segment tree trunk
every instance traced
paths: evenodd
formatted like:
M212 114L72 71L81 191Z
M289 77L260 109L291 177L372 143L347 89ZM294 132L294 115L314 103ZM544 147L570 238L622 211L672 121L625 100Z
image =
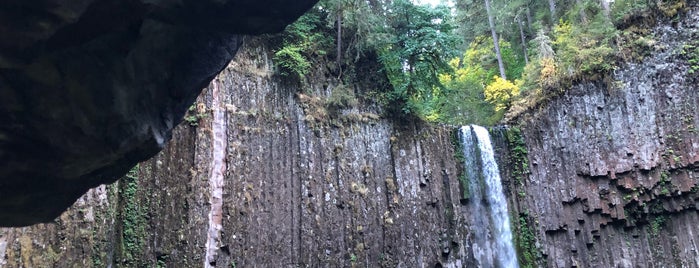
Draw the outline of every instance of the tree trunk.
M491 11L490 2L489 0L485 0L486 10L489 24L493 40L495 50L498 63L498 65L501 77L506 80L507 78L506 77L504 65L502 58L502 56L500 50L498 38L492 13Z
M611 21L610 16L610 1L608 0L601 0L601 4L603 12L604 15L607 20L607 21Z
M551 16L551 21L553 26L554 25L557 23L556 18L556 5L555 0L549 0L549 8Z
M370 7L370 8L374 14L375 15L383 15L382 7L381 3L377 0L369 0L367 1Z
M517 16L517 21L519 28L521 40L522 50L523 48L523 53L525 61L525 64L529 64L528 55L526 38L524 33L523 24L521 18L522 17Z
M527 5L526 9L527 27L528 31L532 32L532 21L533 21L530 8Z
M342 56L342 10L338 9L337 19L336 24L337 22L337 48L336 63L340 71L341 74L342 72L342 63L341 65Z
M576 5L577 5L579 9L580 7L579 14L581 18L581 22L584 24L588 24L588 20L582 0L576 0Z

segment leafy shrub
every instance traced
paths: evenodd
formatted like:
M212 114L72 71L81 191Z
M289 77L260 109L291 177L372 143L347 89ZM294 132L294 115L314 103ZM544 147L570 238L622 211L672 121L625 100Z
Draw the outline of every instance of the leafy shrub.
M495 106L495 111L501 111L509 108L513 98L519 96L520 91L518 86L507 80L497 76L495 76L493 82L486 87L484 92L485 100L489 102Z
M330 96L327 101L328 108L333 109L340 109L349 108L358 105L358 101L351 86L341 84L334 88Z
M690 41L682 46L680 53L681 57L685 59L689 65L688 74L692 74L699 73L699 41Z
M687 8L686 1L684 0L672 0L668 1L657 1L657 7L665 16L670 17L674 17L679 13Z
M445 87L436 89L434 93L436 100L433 104L436 109L437 116L432 115L433 120L451 124L460 125L468 123L473 123L483 125L489 125L495 123L499 119L491 119L495 113L493 105L485 101L483 94L485 81L491 77L486 74L492 71L487 71L478 63L481 59L481 53L476 49L473 48L466 51L464 55L464 60L457 58L452 59L449 63L454 72L450 73L441 73L439 76L439 82Z
M558 62L560 68L560 79L578 79L585 75L589 75L603 73L612 70L614 65L613 61L608 60L614 56L614 51L610 46L610 39L613 35L611 25L605 24L604 22L596 23L587 27L582 27L574 26L569 22L561 20L554 28L555 39L553 43L556 49Z
M275 63L280 69L280 74L287 76L294 75L301 77L305 76L310 70L311 64L301 53L304 49L302 47L291 45L284 47L280 50L274 53L273 59Z
M611 13L612 18L616 24L626 24L631 21L640 16L648 10L648 2L641 0L616 0L612 6Z
M301 78L310 72L311 63L310 59L326 55L325 48L332 47L332 36L328 36L323 33L325 29L320 14L317 9L312 9L286 28L282 35L283 40L280 47L275 50L273 58L274 63L281 75L286 76L294 76Z
M540 69L540 73L538 81L540 86L544 88L551 88L555 86L557 82L557 78L558 74L555 62L553 58L542 58L539 63Z

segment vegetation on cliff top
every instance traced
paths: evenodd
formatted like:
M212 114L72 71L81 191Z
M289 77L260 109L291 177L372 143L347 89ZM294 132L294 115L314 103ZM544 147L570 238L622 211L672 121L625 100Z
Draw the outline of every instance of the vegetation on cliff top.
M321 0L314 8L285 31L282 44L275 52L274 58L280 74L304 80L318 61L332 62L333 72L345 82L351 80L358 63L369 58L380 63L392 87L369 92L375 101L383 105L390 111L416 115L426 120L460 125L470 123L486 125L497 123L507 114L517 114L552 96L558 95L577 81L602 79L622 62L637 61L651 53L655 44L648 28L658 16L675 17L686 8L685 0L656 1L648 0L591 0L505 1L501 0L479 1L464 0L442 1L441 6L418 5L408 0Z

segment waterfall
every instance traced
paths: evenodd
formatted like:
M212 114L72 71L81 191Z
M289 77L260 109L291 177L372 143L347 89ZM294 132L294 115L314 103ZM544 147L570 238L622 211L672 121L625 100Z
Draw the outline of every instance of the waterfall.
M474 241L472 248L474 256L480 267L500 267L505 268L518 267L518 262L512 240L512 234L508 215L507 202L502 187L499 170L494 158L494 154L488 131L483 127L472 125L461 127L461 135L466 178L469 182L468 190L471 209L472 229Z

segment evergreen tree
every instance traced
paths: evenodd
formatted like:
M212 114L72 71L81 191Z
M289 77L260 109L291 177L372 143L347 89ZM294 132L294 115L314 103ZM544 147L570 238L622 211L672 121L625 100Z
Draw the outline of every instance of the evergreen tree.
M504 64L502 59L502 55L500 49L500 47L494 21L493 14L491 10L490 1L488 0L484 0L490 29L494 46L494 51L495 51L501 78L507 80L506 76Z
M434 8L426 6L417 6L407 0L394 0L390 7L391 12L387 15L389 26L393 31L392 41L384 45L381 55L383 64L388 72L391 81L394 87L394 98L400 102L405 102L404 112L416 112L420 114L431 109L429 103L433 96L433 88L440 86L437 74L451 70L447 63L456 53L458 39L453 32L454 27L451 23L450 10L444 6L439 6Z
M274 59L281 73L303 78L316 61L324 57L337 64L338 75L349 73L355 64L366 55L376 55L393 87L382 89L382 103L392 103L395 107L430 120L460 124L471 122L490 124L496 122L518 97L519 90L525 95L557 93L569 86L572 81L583 79L597 79L614 68L616 54L628 60L627 51L644 39L652 41L652 37L642 38L629 44L616 44L616 40L635 37L644 32L619 34L614 25L633 23L632 18L654 8L659 12L651 13L675 16L684 5L682 0L670 0L662 2L622 0L557 0L540 1L528 0L455 0L452 8L441 5L436 7L415 5L411 0L321 0L316 7L288 28L281 47L276 51Z

